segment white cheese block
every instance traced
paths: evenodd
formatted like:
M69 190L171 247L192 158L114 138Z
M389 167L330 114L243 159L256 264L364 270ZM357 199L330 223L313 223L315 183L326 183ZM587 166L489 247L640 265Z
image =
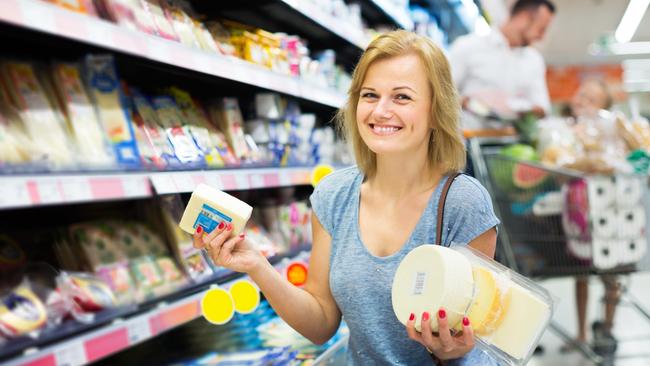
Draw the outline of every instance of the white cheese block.
M473 286L473 278L471 262L462 254L449 248L435 245L423 245L416 248L406 255L397 269L392 286L392 301L394 312L401 323L406 324L412 312L416 315L415 329L420 330L422 313L426 311L430 314L432 331L437 331L438 327L437 318L437 312L443 306L446 311L450 328L456 326L462 319L472 300Z
M510 294L510 305L501 322L497 329L488 337L485 340L510 355L517 359L523 359L531 352L539 337L549 320L551 315L551 310L550 306L534 293L511 281Z
M183 214L179 227L193 236L196 228L200 225L207 234L213 231L221 222L230 223L233 225L232 235L238 235L244 228L252 213L252 207L244 202L222 191L201 183L194 191Z

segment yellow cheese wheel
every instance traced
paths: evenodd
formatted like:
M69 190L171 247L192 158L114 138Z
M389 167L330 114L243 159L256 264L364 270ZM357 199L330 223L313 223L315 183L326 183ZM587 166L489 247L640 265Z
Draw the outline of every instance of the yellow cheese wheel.
M494 330L500 320L507 309L504 308L505 303L493 273L485 267L475 266L473 269L473 274L475 289L474 299L467 315L476 334L483 335L487 334Z

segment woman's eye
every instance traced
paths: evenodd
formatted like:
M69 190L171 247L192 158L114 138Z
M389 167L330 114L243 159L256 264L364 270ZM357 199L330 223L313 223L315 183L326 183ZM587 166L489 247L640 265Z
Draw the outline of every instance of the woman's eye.
M375 98L377 97L375 93L367 92L362 94L362 98Z
M413 99L409 96L405 94L399 94L395 96L395 99L403 101L410 100L412 100Z

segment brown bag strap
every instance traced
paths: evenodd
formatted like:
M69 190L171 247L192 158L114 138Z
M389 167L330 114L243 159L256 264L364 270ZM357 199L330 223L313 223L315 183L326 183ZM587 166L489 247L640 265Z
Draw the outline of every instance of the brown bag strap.
M449 176L442 190L438 205L437 215L436 238L436 245L442 245L442 237L443 227L444 211L446 200L447 195L453 181L462 173L456 172Z

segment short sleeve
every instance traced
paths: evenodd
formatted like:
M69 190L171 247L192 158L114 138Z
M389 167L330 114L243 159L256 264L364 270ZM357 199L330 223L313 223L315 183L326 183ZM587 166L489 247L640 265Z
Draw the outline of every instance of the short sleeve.
M479 236L500 223L494 212L491 199L486 189L475 179L465 175L460 175L452 185L446 200L443 235L442 242L447 246L454 244L466 245Z
M310 201L312 209L313 214L315 214L321 224L330 235L331 236L333 232L333 227L330 203L328 199L329 195L327 193L327 187L326 180L320 183L322 184L318 184L310 196Z

